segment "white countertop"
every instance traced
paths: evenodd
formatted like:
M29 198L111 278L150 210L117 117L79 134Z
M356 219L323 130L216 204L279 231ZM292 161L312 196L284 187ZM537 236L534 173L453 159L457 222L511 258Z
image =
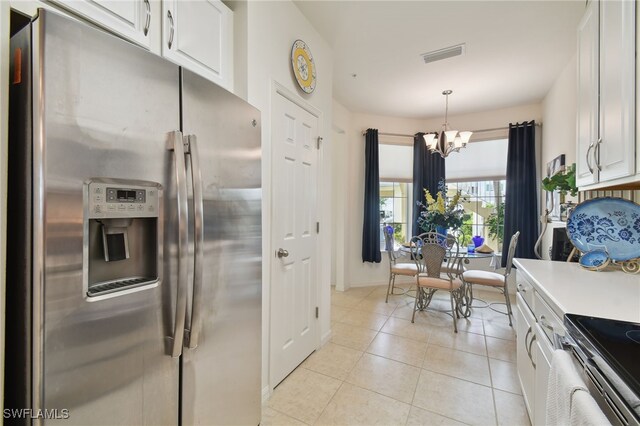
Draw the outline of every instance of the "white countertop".
M519 274L523 274L550 305L553 310L561 317L564 313L569 313L614 319L640 323L640 274L628 274L621 271L589 271L582 268L576 263L526 259L513 259Z

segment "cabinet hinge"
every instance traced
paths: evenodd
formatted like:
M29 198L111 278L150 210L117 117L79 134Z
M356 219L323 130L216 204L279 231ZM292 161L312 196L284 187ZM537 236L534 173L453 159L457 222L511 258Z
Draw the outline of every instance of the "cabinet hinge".
M323 140L323 138L319 136L317 139L317 148L319 151L321 143Z
M316 231L318 234L320 230L320 226L319 222L316 222Z
M315 317L318 318L319 318L319 307L315 307Z

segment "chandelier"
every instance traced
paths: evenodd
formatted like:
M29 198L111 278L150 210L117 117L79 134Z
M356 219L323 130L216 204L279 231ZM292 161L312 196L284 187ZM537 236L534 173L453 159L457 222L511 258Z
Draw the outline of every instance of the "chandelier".
M459 152L461 148L465 148L473 132L467 131L463 131L451 130L447 119L448 117L448 98L451 93L452 95L452 90L446 90L441 93L446 96L445 120L440 133L433 133L425 134L424 137L425 142L429 150L433 153L438 152L443 159L453 152Z

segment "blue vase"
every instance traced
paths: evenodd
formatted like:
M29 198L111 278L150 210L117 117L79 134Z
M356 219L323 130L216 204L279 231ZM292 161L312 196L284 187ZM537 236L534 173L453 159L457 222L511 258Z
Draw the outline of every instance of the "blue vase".
M478 235L477 235L473 237L472 240L476 248L481 246L484 242L486 240L482 237Z
M448 235L448 228L447 228L440 226L436 226L436 231L439 235L437 236L438 242L438 243L442 245L446 240L446 236Z
M448 228L447 228L440 226L436 226L436 232L439 234L445 235L445 237L448 233Z

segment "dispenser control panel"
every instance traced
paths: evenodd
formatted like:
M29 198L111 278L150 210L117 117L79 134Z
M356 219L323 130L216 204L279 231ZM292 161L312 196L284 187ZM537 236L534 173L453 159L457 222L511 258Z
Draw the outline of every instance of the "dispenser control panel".
M159 186L122 185L118 184L98 182L92 182L88 184L88 210L89 218L124 218L147 217L157 217L159 209Z

